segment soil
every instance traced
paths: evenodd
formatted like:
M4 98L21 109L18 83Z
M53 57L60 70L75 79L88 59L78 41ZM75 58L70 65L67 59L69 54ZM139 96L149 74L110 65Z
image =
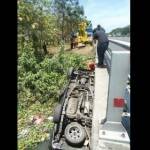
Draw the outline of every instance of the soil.
M68 45L67 43L65 46L65 51L71 52L83 55L90 56L95 56L95 51L94 47L88 44L86 46L81 44L78 45L78 47L71 50L70 47L69 43ZM50 47L49 49L48 47L49 54L59 53L58 52L60 47Z

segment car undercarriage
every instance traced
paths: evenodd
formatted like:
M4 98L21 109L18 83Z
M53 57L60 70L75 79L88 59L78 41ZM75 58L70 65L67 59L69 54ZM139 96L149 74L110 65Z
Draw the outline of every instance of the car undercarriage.
M76 70L75 71L72 67L69 71L68 75L69 79L69 83L67 86L60 95L60 102L56 107L54 111L53 121L54 123L54 127L52 131L51 138L50 149L55 150L90 150L90 142L92 122L93 99L94 95L94 71L80 69Z

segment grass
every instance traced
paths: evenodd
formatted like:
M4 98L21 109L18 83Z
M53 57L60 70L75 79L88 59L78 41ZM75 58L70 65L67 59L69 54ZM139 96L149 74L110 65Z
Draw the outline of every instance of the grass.
M46 102L42 104L38 101L28 107L24 108L22 108L18 107L18 150L36 150L37 145L41 142L47 140L49 137L49 131L51 127L52 129L53 123L53 122L47 119L50 116L52 116L53 108L55 107L56 103L56 99L52 98ZM89 56L91 57L94 56L93 53L92 48L90 51L87 47L82 49L69 51L64 52L69 56L71 56L67 54L72 53L76 53L76 52L84 56L87 56L86 53L89 52L88 55ZM43 116L44 116L45 120L40 124L32 124L31 118L34 116L39 115L39 114ZM83 59L78 59L75 57L69 57L69 59L74 59L72 60L73 62L75 58L75 61L83 61ZM26 134L23 135L23 131L25 132L26 130ZM69 47L69 45L68 45L65 47ZM67 57L65 57L66 59L67 61ZM25 101L26 101L25 97L24 100ZM59 55L57 54L56 54L54 55ZM57 85L56 85L54 86L59 86ZM54 50L56 53L55 49ZM61 78L62 80L62 77Z
M41 104L38 102L37 102L29 107L28 109L24 109L18 110L18 134L22 132L24 129L28 130L28 133L22 137L19 138L18 143L18 150L28 150L26 149L34 150L35 148L38 144L39 143L49 138L49 131L50 129L53 125L53 123L49 120L47 118L52 115L53 109L56 103L54 103L54 100L49 100L49 101L43 104ZM40 124L31 124L31 122L30 118L33 116L38 115L36 114L40 114L44 116L45 120L45 121Z

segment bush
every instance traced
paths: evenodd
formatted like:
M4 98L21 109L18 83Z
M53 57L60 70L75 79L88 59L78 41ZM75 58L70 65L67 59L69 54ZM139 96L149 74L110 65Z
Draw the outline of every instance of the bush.
M52 57L47 54L43 59L39 61L39 57L35 57L34 51L31 44L26 44L23 49L19 49L18 68L18 133L21 133L25 129L29 129L28 135L18 139L18 146L19 150L23 150L31 148L32 149L36 149L37 144L44 138L48 138L48 133L43 131L44 128L48 129L52 127L52 122L48 120L42 124L38 126L34 125L28 126L29 118L34 115L41 113L47 118L52 113L54 106L58 99L59 91L66 85L67 81L67 73L70 67L79 68L85 68L85 62L90 58L76 54L64 52L63 47L61 47L60 52Z
M79 54L68 53L64 52L61 48L60 52L52 57L48 55L46 55L44 59L42 61L38 61L34 54L34 52L32 48L32 45L28 44L30 45L25 45L21 55L19 56L18 63L18 92L19 106L24 107L30 106L32 104L36 101L38 101L42 103L47 101L51 98L57 99L59 91L61 90L61 87L65 86L65 85L67 81L67 72L70 67L79 68L85 68L85 61L90 58L86 58L88 57L77 55Z

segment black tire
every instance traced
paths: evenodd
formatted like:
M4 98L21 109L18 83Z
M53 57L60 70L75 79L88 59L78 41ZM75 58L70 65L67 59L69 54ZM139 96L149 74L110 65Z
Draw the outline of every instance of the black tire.
M68 124L65 129L65 135L64 133L67 143L68 141L68 144L76 146L80 146L85 140L86 136L86 133L84 129L81 125L76 122L71 122L73 123Z
M54 111L53 120L54 123L59 123L61 117L62 105L60 104L58 104L55 109Z
M66 86L65 88L61 89L60 93L59 94L59 102L62 104L67 90Z

